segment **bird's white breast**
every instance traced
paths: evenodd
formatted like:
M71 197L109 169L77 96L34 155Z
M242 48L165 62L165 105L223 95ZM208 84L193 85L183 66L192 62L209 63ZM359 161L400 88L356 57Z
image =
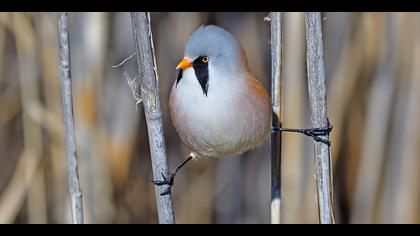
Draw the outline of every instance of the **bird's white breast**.
M263 141L269 132L271 124L271 108L266 96L261 97L254 94L249 94L253 87L252 82L255 79L247 79L245 74L243 79L237 78L230 78L225 75L218 74L209 69L209 83L207 96L205 96L201 87L197 79L193 68L189 68L183 71L183 76L178 85L174 84L170 97L170 108L172 121L183 143L199 155L206 157L219 157L236 155L255 147Z

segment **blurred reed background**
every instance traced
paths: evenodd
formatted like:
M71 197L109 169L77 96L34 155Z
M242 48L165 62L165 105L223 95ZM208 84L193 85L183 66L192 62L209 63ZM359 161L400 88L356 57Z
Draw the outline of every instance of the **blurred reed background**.
M336 213L337 223L420 223L420 149L420 33L418 13L323 13L323 22L329 117L334 127L332 134ZM156 223L157 219L146 126L141 106L136 106L124 74L136 75L136 63L132 59L119 68L111 68L135 52L129 13L69 13L74 103L81 183L84 196L85 217L86 223ZM58 64L57 13L0 13L0 223L71 223L67 192L66 169ZM173 197L177 223L270 223L270 165L269 140L263 146L240 157L220 159L200 159L190 164L177 176ZM263 21L267 13L152 13L152 27L157 59L166 140L170 169L174 168L188 153L175 132L169 116L168 99L170 88L177 75L176 64L182 57L187 37L201 24L217 24L232 32L239 40L247 52L250 68L269 90L270 73L269 23ZM287 223L318 223L313 164L314 160L312 139L300 135L283 133L282 222ZM310 127L307 95L304 13L284 13L284 127Z

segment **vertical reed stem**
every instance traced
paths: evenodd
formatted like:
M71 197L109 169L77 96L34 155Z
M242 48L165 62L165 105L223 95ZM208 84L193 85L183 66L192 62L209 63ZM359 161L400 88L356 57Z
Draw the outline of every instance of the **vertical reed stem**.
M272 12L270 17L271 23L271 48L272 74L271 78L272 82L271 87L271 94L273 110L273 114L272 123L273 127L282 127L282 77L281 68L282 46L282 41L281 12ZM271 224L279 224L281 216L281 168L281 132L273 132L271 138L271 205Z
M162 173L168 176L168 169L166 155L166 150L163 129L158 82L158 78L155 55L150 22L150 13L133 13L131 15L132 26L135 42L138 68L140 83L139 88L143 105L148 129L151 158L154 179L160 179ZM170 194L162 196L159 194L164 191L165 186L155 186L155 190L158 213L159 223L164 224L171 224L175 223L174 217L173 206Z
M83 214L82 193L80 189L78 170L78 165L76 149L76 143L74 122L73 113L72 90L71 74L70 55L69 39L68 16L67 12L58 12L59 22L59 34L60 68L60 75L63 111L64 116L65 138L67 156L68 174L68 186L71 203L72 221L76 224L83 224Z
M308 81L309 99L311 111L311 120L313 127L328 127L327 107L326 86L324 67L322 34L321 21L321 12L310 12L305 14L306 37L307 43L307 65ZM326 144L314 141L315 153L317 192L317 196L319 212L319 219L321 224L329 224L334 223L333 198L333 189L330 147ZM329 136L325 137L329 139Z

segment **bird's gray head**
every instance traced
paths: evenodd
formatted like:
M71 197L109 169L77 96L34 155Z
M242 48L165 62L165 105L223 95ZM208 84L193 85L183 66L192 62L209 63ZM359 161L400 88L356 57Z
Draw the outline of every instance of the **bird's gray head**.
M236 69L246 69L246 62L245 55L239 43L232 34L220 27L213 25L209 25L207 26L202 26L193 32L188 41L184 52L184 56L193 60L197 59L197 58L206 56L209 58L209 62L218 68L226 70L226 72L232 72L228 70Z
M207 95L209 75L209 71L213 70L213 71L217 70L218 73L229 75L238 75L247 72L247 62L245 54L239 43L232 34L220 27L212 25L202 26L195 30L189 38L184 53L184 59L178 64L177 69L183 69L193 67L197 78L202 86L203 92ZM180 75L182 74L182 70L180 70ZM178 82L180 78L178 75Z

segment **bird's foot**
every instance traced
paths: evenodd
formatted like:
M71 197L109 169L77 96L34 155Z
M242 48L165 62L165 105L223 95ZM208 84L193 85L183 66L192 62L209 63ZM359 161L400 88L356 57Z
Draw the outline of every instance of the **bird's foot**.
M312 137L316 142L320 142L330 146L331 144L330 140L322 137L320 136L326 136L330 134L333 128L328 119L327 121L327 127L319 128L298 129L282 128L275 127L274 126L273 131L288 132L295 132L304 134L304 135Z
M169 172L169 177L167 177L162 173L161 173L163 180L152 180L153 183L157 186L169 185L168 186L160 195L162 196L166 195L171 194L171 189L174 184L174 180L176 175L181 168L187 163L191 160L194 159L195 155L193 154L194 153L190 154L188 158L183 161L177 168Z
M171 194L171 189L174 184L174 180L177 172L176 171L173 171L169 172L169 177L167 177L162 173L161 173L163 180L152 180L153 183L157 186L161 186L168 185L168 187L159 195L163 196L166 195Z
M332 129L332 126L328 126L330 127L322 128L318 128L304 129L302 133L313 138L316 142L320 142L330 146L331 144L330 140L320 137L321 136L328 136Z

